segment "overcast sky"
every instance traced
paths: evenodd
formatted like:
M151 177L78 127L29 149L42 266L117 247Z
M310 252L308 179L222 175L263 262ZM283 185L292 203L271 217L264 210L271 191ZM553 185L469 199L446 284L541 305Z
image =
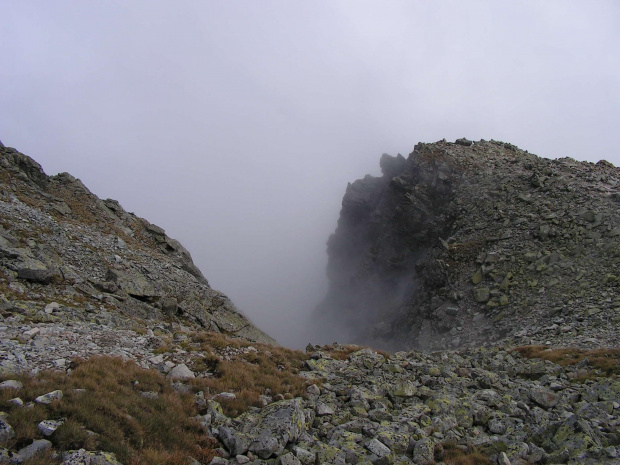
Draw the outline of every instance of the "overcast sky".
M302 319L320 300L325 287L325 242L335 227L346 183L369 174L379 174L378 162L382 152L409 154L417 142L459 138L503 140L547 158L569 156L581 160L606 159L620 166L620 3L616 1L412 1L260 1L0 0L0 140L37 160L48 174L66 171L79 178L99 197L117 199L125 208L164 228L187 247L213 287L224 291L260 327L286 345L304 346L300 330Z

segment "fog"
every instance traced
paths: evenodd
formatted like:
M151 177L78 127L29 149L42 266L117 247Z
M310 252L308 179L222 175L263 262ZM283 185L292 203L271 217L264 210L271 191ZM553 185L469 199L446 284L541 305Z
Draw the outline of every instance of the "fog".
M223 291L260 327L286 346L305 346L304 320L326 292L326 240L335 227L346 184L367 174L379 175L379 158L383 152L408 154L416 143L458 138L503 140L543 156L620 163L616 139L620 121L620 3L613 1L389 1L210 1L206 2L113 0L90 2L75 0L21 2L0 0L0 57L0 141L35 158L48 174L66 171L81 179L97 196L115 198L128 210L162 227L187 248L213 287Z

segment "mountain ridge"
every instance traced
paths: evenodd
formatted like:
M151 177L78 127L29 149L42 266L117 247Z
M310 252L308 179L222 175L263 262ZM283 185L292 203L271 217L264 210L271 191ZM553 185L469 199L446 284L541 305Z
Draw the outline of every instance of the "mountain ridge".
M334 327L348 335L348 341L392 349L436 349L478 345L502 340L506 343L545 343L548 332L558 331L551 340L579 343L580 339L598 338L603 345L614 345L616 333L609 330L607 321L618 321L619 299L614 297L618 284L617 260L620 255L619 169L604 160L595 164L566 159L546 160L505 142L459 140L455 142L419 143L408 157L383 155L380 162L383 177L367 176L347 186L337 229L328 242L330 289L315 313L321 326ZM515 331L514 319L527 324ZM592 318L582 312L590 307Z
M1 192L2 226L0 233L0 250L2 258L2 281L9 291L18 289L19 293L40 292L49 303L59 296L68 302L75 296L88 300L93 306L95 314L99 310L157 321L167 318L176 319L209 330L260 342L275 343L273 339L255 327L230 301L223 293L213 290L200 270L194 265L190 253L177 241L169 237L162 228L125 211L118 201L110 199L102 200L90 192L80 180L66 173L48 177L37 162L12 148L0 147L0 179L4 187ZM5 299L4 306L10 305Z

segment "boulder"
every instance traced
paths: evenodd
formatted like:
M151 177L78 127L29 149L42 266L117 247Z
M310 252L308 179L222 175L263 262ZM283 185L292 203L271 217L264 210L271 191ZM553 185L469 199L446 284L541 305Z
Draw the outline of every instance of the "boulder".
M168 372L167 377L173 380L181 380L194 379L196 374L192 371L184 364L179 364L174 367Z
M53 444L49 441L44 439L38 439L40 440L35 440L29 445L19 450L15 456L14 455L13 461L17 463L22 463L33 458L37 455L50 450Z
M281 452L288 443L292 442L296 442L305 427L305 417L300 398L291 400L285 400L271 404L262 410L258 422L250 431L250 436L254 438L248 449L261 458L266 459L279 451Z
M0 420L0 444L6 443L8 441L14 437L15 437L15 433L11 425L3 420L1 418Z
M57 400L62 399L63 395L62 391L60 390L56 390L40 396L39 396L35 399L35 403L44 404L50 404L54 401Z
M54 280L60 278L61 276L58 270L53 268L50 268L39 260L33 259L26 259L26 260L17 265L17 274L18 278L39 283L48 284Z

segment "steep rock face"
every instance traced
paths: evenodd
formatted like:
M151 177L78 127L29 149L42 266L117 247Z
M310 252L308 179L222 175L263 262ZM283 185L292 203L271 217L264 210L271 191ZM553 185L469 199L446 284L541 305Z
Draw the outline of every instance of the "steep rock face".
M93 194L77 179L67 173L48 177L37 162L11 148L0 146L0 287L2 291L0 307L9 312L18 311L23 314L35 314L52 301L72 311L74 318L85 320L103 318L121 327L130 324L132 319L160 322L166 319L259 342L274 343L275 341L257 328L239 312L225 295L211 288L199 269L195 266L188 251L177 241L167 236L163 229L124 210L118 202L110 199L102 200ZM53 320L53 310L47 313Z
M564 342L573 345L613 345L616 335L609 323L617 323L620 309L618 258L620 254L620 170L607 162L586 163L567 158L549 161L502 142L460 140L455 143L418 144L408 158L381 156L382 177L367 177L348 185L336 231L328 241L330 289L315 313L318 326L335 329L327 336L394 349L407 348L440 348L475 345L502 340L524 343Z

